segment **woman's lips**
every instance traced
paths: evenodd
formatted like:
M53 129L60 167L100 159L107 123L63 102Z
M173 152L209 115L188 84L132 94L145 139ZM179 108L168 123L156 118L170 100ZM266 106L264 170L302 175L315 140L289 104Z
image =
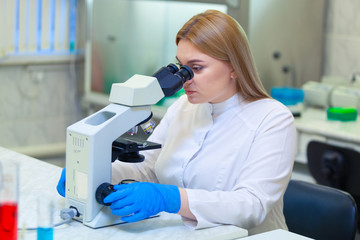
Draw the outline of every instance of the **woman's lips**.
M187 95L191 95L191 94L195 93L195 91L185 90L185 94Z

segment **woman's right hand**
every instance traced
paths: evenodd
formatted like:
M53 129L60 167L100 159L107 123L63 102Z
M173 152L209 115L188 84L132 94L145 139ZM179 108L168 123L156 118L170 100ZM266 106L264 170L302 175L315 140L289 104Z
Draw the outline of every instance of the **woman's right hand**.
M61 176L58 183L57 188L56 188L58 192L61 196L65 197L65 188L66 172L66 168L63 168L62 171Z

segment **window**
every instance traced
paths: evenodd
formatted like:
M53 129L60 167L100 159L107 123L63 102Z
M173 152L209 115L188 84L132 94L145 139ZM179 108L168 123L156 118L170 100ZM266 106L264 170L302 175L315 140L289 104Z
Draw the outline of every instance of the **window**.
M77 47L76 37L77 31L77 10L78 0L0 0L0 59L12 56L37 55L46 55L67 54L75 52Z

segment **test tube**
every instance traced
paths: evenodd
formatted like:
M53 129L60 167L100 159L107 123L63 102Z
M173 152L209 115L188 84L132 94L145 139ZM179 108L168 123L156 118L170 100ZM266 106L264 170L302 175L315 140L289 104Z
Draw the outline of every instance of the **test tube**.
M53 232L54 226L53 222L54 208L54 202L51 198L46 196L47 195L42 195L41 197L37 199L37 240L53 240Z
M15 240L17 239L17 224L18 202L18 192L19 178L18 163L13 161L12 159L4 159L0 161L0 239Z

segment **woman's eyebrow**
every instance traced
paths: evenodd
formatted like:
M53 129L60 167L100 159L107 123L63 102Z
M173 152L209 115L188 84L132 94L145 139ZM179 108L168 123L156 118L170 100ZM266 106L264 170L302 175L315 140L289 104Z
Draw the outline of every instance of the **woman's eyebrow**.
M199 59L192 59L188 61L188 65L190 63L205 62L203 60ZM180 65L181 63L181 62L176 55L176 58L179 63Z

